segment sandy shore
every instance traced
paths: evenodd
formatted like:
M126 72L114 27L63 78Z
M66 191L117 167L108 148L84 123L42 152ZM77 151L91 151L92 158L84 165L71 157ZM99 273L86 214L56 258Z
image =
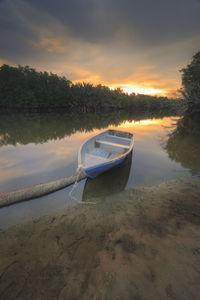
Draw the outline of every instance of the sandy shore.
M23 299L53 299L66 300L77 299L114 300L129 299L133 300L150 299L191 299L200 299L200 180L196 178L185 178L163 183L157 186L149 187L140 187L108 197L93 199L96 204L81 204L52 215L34 219L30 222L13 227L0 233L0 299L10 300Z

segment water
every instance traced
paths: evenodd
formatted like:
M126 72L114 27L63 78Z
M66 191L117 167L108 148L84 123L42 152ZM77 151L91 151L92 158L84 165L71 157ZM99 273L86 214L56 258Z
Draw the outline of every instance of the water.
M77 154L82 143L90 137L108 128L130 131L135 134L135 144L132 156L126 163L94 180L85 180L79 183L73 194L79 201L118 192L124 189L130 189L136 186L157 184L163 181L185 176L200 176L199 140L190 138L189 144L186 138L178 140L178 145L174 141L168 146L169 133L175 129L179 117L166 117L154 120L144 116L128 116L117 113L105 115L58 115L60 114L3 116L0 121L0 193L5 192L44 182L46 182L75 174L77 166ZM0 214L0 229L43 215L44 215L77 203L68 196L72 186L62 190L47 196L1 209Z

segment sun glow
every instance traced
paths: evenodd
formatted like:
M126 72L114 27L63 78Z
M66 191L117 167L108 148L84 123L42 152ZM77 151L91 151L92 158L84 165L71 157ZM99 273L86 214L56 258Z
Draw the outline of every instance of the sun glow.
M147 88L137 87L127 84L121 84L118 86L121 90L122 88L123 92L129 95L133 93L137 94L152 95L161 95L165 96L166 95L166 91L162 89ZM109 87L113 90L118 87Z

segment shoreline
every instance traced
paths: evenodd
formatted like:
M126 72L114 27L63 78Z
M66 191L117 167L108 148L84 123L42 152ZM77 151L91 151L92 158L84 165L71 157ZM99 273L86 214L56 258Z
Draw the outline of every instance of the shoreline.
M151 187L139 187L110 196L89 200L97 204L78 205L47 216L39 217L23 224L17 225L0 232L0 247L1 251L0 272L1 281L0 286L0 293L1 299L106 299L199 299L200 251L200 242L199 238L200 228L200 178L181 178L162 183Z

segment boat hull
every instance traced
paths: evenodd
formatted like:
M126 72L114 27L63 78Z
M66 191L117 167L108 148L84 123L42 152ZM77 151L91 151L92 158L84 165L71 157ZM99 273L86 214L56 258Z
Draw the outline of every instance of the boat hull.
M83 169L87 176L88 177L92 179L107 171L115 166L116 166L123 162L126 157L125 155L124 157L123 157L112 162L112 161L104 165L97 166L93 168L93 167L91 168Z

